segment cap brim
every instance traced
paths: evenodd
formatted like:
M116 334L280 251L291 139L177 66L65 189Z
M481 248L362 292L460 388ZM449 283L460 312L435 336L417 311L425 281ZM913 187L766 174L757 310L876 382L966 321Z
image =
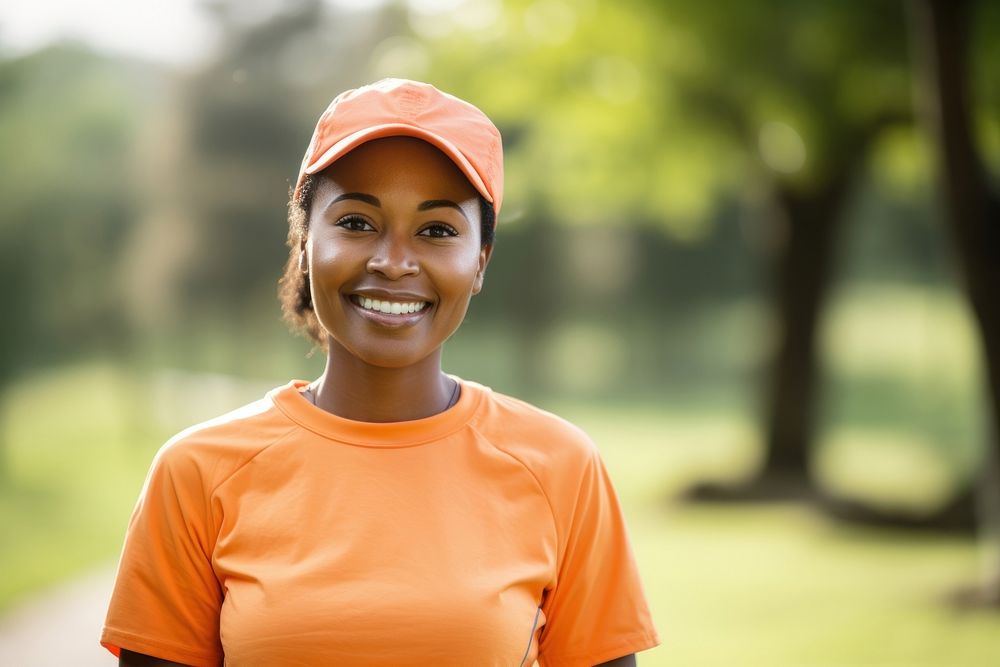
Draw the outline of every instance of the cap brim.
M405 124L396 123L379 125L363 129L347 136L330 147L320 156L305 167L302 174L313 174L318 173L355 148L362 144L375 139L393 136L407 136L421 139L433 145L446 154L453 161L481 195L490 203L494 203L493 195L487 190L484 182L475 169L455 145L443 138L424 129Z

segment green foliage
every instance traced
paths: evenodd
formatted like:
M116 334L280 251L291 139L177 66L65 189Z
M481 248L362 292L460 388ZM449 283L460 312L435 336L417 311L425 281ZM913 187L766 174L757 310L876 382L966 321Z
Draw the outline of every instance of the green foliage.
M434 81L473 100L497 121L506 138L510 216L543 200L560 223L624 226L638 220L657 220L680 238L699 238L723 188L733 186L741 156L719 136L719 130L683 109L684 100L674 94L671 68L684 64L683 48L670 50L675 29L619 3L569 3L548 0L534 3L512 2L504 6L503 32L464 30L442 12L433 19L449 27L424 40ZM671 51L681 58L681 64L670 59Z
M7 574L0 583L0 608L9 604L12 600L106 562L120 549L124 527L155 445L164 435L145 432L148 424L134 409L142 403L138 388L118 369L100 363L37 375L12 387L4 407L0 439L7 443L8 477L0 488L0 520L5 536L0 543L0 560Z
M144 72L73 46L58 46L15 60L0 61L0 165L0 292L7 323L0 331L0 379L36 356L69 354L122 333L122 316L114 266L136 211L133 147L143 112Z
M0 185L0 288L19 325L1 333L7 366L42 349L108 347L131 331L144 339L182 336L201 321L238 318L253 326L256 312L276 314L273 286L284 260L285 200L313 121L334 92L387 74L422 76L478 104L499 122L507 142L507 196L493 281L476 313L481 319L539 322L599 308L604 313L656 302L663 312L761 290L758 251L772 244L773 183L808 188L851 143L848 134L878 130L868 167L883 196L907 210L924 206L931 168L926 148L909 120L910 86L902 11L896 2L879 1L865 7L825 1L745 3L524 1L390 4L377 12L341 12L314 0L304 0L249 15L239 3L219 1L210 5L224 37L212 61L184 74L103 58L71 45L0 63L0 123L5 179ZM983 141L989 155L1000 155L995 47L978 26L975 43ZM543 222L553 230L537 276L516 266L531 260ZM936 243L927 215L904 233L916 249ZM572 243L561 243L562 228L589 230ZM992 26L996 13L984 4L978 22ZM863 225L888 230L881 220L866 219Z

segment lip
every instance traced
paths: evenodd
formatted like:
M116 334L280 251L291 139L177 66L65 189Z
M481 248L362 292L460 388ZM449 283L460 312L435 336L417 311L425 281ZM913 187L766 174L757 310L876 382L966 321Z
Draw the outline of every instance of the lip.
M345 300L353 310L366 320L381 327L389 329L400 329L415 325L422 320L433 307L432 303L421 297L403 293L373 292L364 291L353 293L345 297ZM395 301L421 301L429 303L426 307L420 311L412 313L391 314L368 310L355 303L351 296L359 296L375 299Z

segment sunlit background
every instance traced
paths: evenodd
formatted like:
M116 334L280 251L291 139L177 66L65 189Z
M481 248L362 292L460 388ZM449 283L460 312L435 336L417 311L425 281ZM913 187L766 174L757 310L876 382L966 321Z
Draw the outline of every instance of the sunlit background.
M599 444L621 494L663 646L640 656L640 665L985 667L1000 663L1000 611L974 603L1000 574L980 472L995 443L980 329L970 309L938 179L939 159L920 101L931 97L926 51L908 2L636 0L99 1L7 2L0 9L0 628L0 655L18 655L35 602L97 572L96 607L103 605L126 522L153 453L173 432L259 397L272 386L319 375L324 359L282 324L274 291L285 260L287 195L315 121L334 93L388 76L422 79L477 104L497 123L505 139L507 186L494 259L464 326L446 347L447 370L553 409L585 427ZM973 143L995 192L1000 165L1000 2L968 2L968 112ZM87 665L114 664L97 646L100 616L48 636L73 636L95 655ZM31 650L32 665L65 663Z

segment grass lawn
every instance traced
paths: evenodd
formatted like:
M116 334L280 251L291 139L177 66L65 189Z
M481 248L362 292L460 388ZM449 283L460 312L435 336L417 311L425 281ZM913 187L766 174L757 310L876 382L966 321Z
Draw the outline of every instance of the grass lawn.
M108 366L97 365L71 369L33 378L15 387L4 406L3 433L6 478L0 484L0 522L4 537L0 542L0 564L5 574L0 580L0 610L27 593L112 559L120 548L123 531L149 461L154 436L144 433L135 439L137 432L124 417L126 402L132 402L132 388L126 378Z
M744 507L692 505L670 500L693 474L732 477L753 465L752 428L724 415L677 416L650 408L623 409L565 405L558 410L588 430L599 444L619 490L663 645L641 655L642 667L666 666L773 667L986 667L1000 664L1000 613L958 613L943 601L952 590L975 580L982 560L974 542L965 539L858 528L834 522L808 508L785 503Z
M941 602L952 587L974 580L979 562L976 545L969 540L858 529L834 523L805 508L789 505L723 508L683 505L669 498L694 475L734 476L754 465L754 428L730 414L716 412L673 414L656 406L621 408L572 403L554 407L587 429L600 446L620 492L663 646L641 655L640 664L648 666L803 667L983 667L1000 664L1000 614L959 614ZM171 431L260 395L261 386L221 380L203 397L193 396L183 376L140 382L105 364L64 370L23 383L14 390L5 408L5 423L9 477L0 487L0 520L5 538L0 542L0 610L29 592L116 557L128 516L153 451Z

